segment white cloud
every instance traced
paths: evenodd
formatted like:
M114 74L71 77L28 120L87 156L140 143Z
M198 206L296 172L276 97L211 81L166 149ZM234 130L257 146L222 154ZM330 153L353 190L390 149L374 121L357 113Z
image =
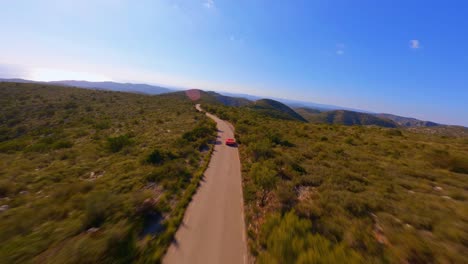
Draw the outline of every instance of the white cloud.
M345 45L341 43L337 43L339 44L336 44L336 54L339 55L339 56L344 54L345 52Z
M418 40L410 40L409 43L410 48L413 49L417 49L421 48L420 41Z
M244 38L240 37L236 35L232 35L232 33L229 37L229 40L233 43L240 44L240 45L244 44Z
M205 0L203 3L204 6L209 9L212 8L216 7L215 6L214 0Z

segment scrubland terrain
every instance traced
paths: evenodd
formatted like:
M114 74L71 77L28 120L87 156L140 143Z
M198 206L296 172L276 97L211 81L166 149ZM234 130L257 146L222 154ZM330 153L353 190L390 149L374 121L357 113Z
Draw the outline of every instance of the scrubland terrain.
M250 248L258 263L467 263L468 239L468 138L461 133L427 133L414 129L314 124L279 119L254 109L229 107L218 104L204 105L206 110L232 122L235 126L241 156L246 219Z
M195 110L192 102L180 95L171 94L158 96L80 89L38 84L0 83L0 207L0 263L119 263L159 261L170 242L183 216L184 211L209 159L216 130L214 122Z
M195 91L204 110L233 123L240 153L246 224L250 251L256 263L467 263L468 239L468 135L466 128L445 126L404 127L395 123L388 127L365 116L341 112L312 124L310 115L321 114L308 110L299 114L287 106L272 100L251 101L209 93ZM2 83L0 87L0 241L0 259L6 263L103 263L156 262L160 261L182 220L185 209L196 189L210 158L216 133L215 123L196 111L193 103L182 92L156 96L60 87L42 84Z

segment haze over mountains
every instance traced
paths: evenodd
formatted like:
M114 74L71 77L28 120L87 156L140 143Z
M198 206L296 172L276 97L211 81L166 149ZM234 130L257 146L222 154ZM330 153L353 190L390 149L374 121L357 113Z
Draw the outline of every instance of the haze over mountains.
M401 126L408 127L430 127L439 126L440 124L428 121L423 121L413 118L404 117L390 114L376 114L377 117L389 119Z
M32 83L45 83L76 87L82 88L110 90L115 91L132 92L150 94L159 94L166 93L174 91L174 90L168 88L157 86L145 84L121 83L105 81L107 82L95 82L72 80L53 81L47 82L38 82L29 80L21 79L0 79L0 82L9 82Z
M229 106L242 107L247 106L269 115L286 119L293 119L305 122L334 124L351 125L373 125L385 127L435 127L444 125L429 121L424 121L409 117L404 117L396 115L383 113L373 113L361 110L337 106L277 98L274 100L246 94L207 92L203 92L204 99L210 102L217 102ZM154 95L166 93L174 92L177 90L154 85L110 82L95 82L71 80L44 82L40 82L22 79L0 79L0 82L39 83L44 83L91 89L98 89L127 92L141 93Z
M304 122L327 124L348 125L371 125L390 128L402 127L417 128L428 127L426 128L443 127L456 127L454 126L448 126L428 121L422 121L417 119L404 117L388 114L382 114L368 113L345 110L327 110L305 107L294 108L287 104L275 100L269 99L248 100L247 98L226 96L215 92L207 92L198 90L201 96L202 101L210 104L217 103L227 106L249 108L258 113L271 117L288 120L296 120Z

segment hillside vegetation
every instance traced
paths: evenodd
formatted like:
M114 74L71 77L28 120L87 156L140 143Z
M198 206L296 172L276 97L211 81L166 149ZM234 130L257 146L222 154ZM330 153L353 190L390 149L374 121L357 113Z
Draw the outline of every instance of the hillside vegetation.
M0 263L105 263L156 262L160 259L178 226L210 156L211 145L216 133L215 124L204 115L196 111L189 100L176 94L153 96L36 84L0 83Z
M444 135L420 133L394 128L385 128L373 126L352 126L317 124L310 124L267 117L249 109L228 107L217 105L204 105L204 109L234 123L241 156L245 207L250 248L258 263L468 263L468 180L468 138Z
M399 125L405 127L433 127L440 126L440 124L428 121L424 121L413 118L404 117L390 114L375 114L375 116L382 118L388 119L393 121Z
M253 102L255 103L249 107L256 110L256 112L272 117L289 120L297 120L301 121L306 122L306 120L292 109L286 105L277 101L269 99L263 99Z
M351 125L372 125L384 127L397 127L396 123L389 119L382 118L369 114L351 111L345 110L336 110L332 111L318 112L312 111L308 109L299 109L298 112L306 119L311 123L324 124Z
M199 90L192 90L195 94L200 95L198 99L200 103L205 104L227 106L240 107L244 109L244 111L248 111L268 117L273 117L278 119L291 120L296 120L304 122L308 121L302 116L288 106L280 102L274 100L268 99L262 99L253 101L243 98L224 96L214 92L207 92ZM179 92L180 95L185 94L185 92Z

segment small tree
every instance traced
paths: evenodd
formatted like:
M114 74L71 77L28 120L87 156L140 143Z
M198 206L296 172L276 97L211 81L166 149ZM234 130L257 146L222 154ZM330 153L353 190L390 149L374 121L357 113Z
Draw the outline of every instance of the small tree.
M254 163L251 168L250 174L254 182L261 190L261 206L264 206L268 195L276 186L277 178L277 173L274 169L273 163L269 162L262 162L260 163Z

